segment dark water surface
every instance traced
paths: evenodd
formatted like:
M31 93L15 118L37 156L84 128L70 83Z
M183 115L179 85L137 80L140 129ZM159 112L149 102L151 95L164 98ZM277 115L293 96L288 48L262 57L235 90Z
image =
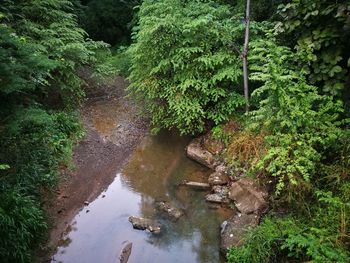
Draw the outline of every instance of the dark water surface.
M184 149L189 140L173 134L164 133L157 136L149 136L145 138L135 151L129 162L120 173L116 174L114 182L94 201L80 211L73 221L54 257L52 262L77 263L106 263L119 262L119 255L126 241L133 242L133 248L128 263L151 263L174 262L178 263L205 262L224 262L219 253L219 225L231 215L231 211L223 208L215 209L207 204L204 200L205 191L198 191L177 185L184 180L205 181L211 171L186 158ZM158 220L163 226L161 234L156 236L147 232L133 229L127 218L132 215L145 217ZM163 200L171 201L179 207L184 209L185 215L176 222L172 222L154 209L154 202Z

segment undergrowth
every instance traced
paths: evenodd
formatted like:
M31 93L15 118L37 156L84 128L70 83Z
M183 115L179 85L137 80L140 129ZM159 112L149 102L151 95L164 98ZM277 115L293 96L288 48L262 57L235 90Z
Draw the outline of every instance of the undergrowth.
M246 234L244 246L238 248L232 248L228 254L228 260L230 263L247 262L288 262L297 260L299 262L349 262L350 254L350 201L349 197L350 189L350 183L345 183L335 195L328 191L316 190L314 194L314 198L307 203L309 207L309 215L305 214L294 212L294 216L283 217L273 216L266 217L260 225Z
M30 262L33 247L41 241L47 228L45 217L41 207L41 190L45 187L51 188L55 186L58 179L59 168L64 167L70 164L73 144L83 136L81 126L74 115L61 112L53 113L37 108L29 108L18 110L9 120L0 134L2 139L0 143L0 160L6 160L6 164L0 171L0 254L1 262Z

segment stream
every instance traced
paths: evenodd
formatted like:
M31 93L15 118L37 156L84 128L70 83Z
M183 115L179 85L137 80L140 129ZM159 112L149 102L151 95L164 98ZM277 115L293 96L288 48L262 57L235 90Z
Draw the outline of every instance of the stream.
M128 263L187 262L224 262L224 258L220 254L219 250L220 234L220 224L232 215L232 210L225 208L210 206L204 199L206 192L178 185L184 180L205 182L210 173L208 169L186 158L184 150L190 139L170 132L163 132L156 136L146 135L137 146L126 163L121 170L115 172L115 177L112 183L93 201L87 204L76 215L68 227L59 243L56 253L51 259L51 263L95 263L99 262L106 263L119 262L120 253L126 242L133 242L132 250ZM118 118L113 119L114 110L119 107L105 107L105 101L94 103L91 113L93 115L103 111L102 116L91 116L99 121L93 122L95 131L105 140L111 139L112 143L121 143L113 140L113 129L106 130L106 126L118 127L117 122ZM128 220L128 216L138 216L157 220L162 226L162 234L156 235L147 232L134 229ZM169 201L184 210L185 214L178 221L174 222L156 210L154 205L155 201ZM108 118L103 119L103 114L107 114Z

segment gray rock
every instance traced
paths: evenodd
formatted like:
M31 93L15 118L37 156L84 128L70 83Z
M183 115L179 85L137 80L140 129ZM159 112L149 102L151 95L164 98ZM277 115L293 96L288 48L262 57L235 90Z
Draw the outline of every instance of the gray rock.
M227 220L222 223L221 228L221 232L220 251L226 255L230 247L240 247L243 243L245 234L247 230L254 227L258 225L259 221L259 216L252 214L248 215L244 214L238 214Z
M132 250L132 244L131 242L127 242L124 246L120 254L119 260L120 258L120 263L127 263Z
M211 174L208 179L208 183L212 186L217 185L224 185L228 184L229 180L229 177L225 174L220 172L215 172Z
M244 178L232 183L230 188L229 197L232 201L233 200L236 206L239 211L245 214L255 213L259 213L263 212L267 209L268 205L267 201L266 201L268 194L266 190L261 188L260 186L256 184L254 180L249 178Z
M228 197L229 193L229 187L227 186L223 186L217 185L212 187L212 191L215 193L217 193L221 195L226 196Z
M217 165L214 159L214 155L204 148L201 143L202 138L196 138L187 146L186 151L188 157L207 167L214 170Z
M163 201L156 203L156 207L161 211L166 213L167 215L176 220L180 218L184 214L182 210L178 208L167 202Z
M229 170L227 166L224 164L223 163L219 164L219 165L215 167L215 171L218 172L226 174L228 174Z
M206 199L207 202L220 203L228 204L230 200L228 199L229 188L224 186L215 186L211 189L213 193L206 195L205 199Z
M131 216L129 218L129 222L131 222L133 226L133 228L141 230L147 230L152 233L157 234L159 234L161 231L161 226L158 222L148 219L139 217Z
M205 196L205 200L208 202L219 203L227 204L229 203L229 199L226 197L224 197L218 194L214 193L215 194L209 194Z

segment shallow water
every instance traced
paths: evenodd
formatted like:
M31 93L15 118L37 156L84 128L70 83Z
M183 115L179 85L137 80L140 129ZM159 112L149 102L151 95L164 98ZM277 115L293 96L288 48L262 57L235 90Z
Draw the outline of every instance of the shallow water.
M120 173L116 174L114 182L94 201L82 209L74 219L52 260L54 262L74 263L119 262L119 255L126 241L134 243L128 263L185 262L224 262L219 253L219 225L233 213L229 209L211 207L204 200L205 191L197 191L178 184L184 180L205 181L211 171L185 157L184 149L189 140L167 132L156 136L149 136L145 138L132 155L129 162ZM128 221L128 217L132 215L145 217L158 220L163 226L161 235L154 235L145 231L135 230ZM185 215L175 223L154 209L154 201L168 200L185 210Z

